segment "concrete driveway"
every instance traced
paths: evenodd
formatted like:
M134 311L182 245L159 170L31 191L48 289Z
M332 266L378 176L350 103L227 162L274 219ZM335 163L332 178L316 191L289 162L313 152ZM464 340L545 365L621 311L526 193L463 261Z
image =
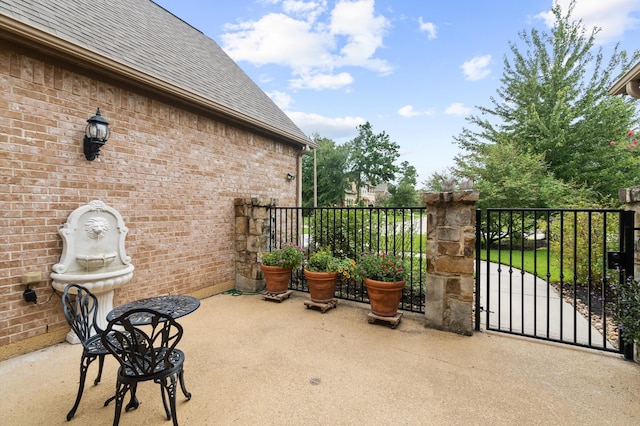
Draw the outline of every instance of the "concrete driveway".
M305 293L297 293L281 303L266 301L255 295L218 295L203 300L198 310L180 320L186 331L180 346L186 353L185 380L194 397L187 402L178 390L178 419L182 425L482 425L542 424L583 425L587 424L640 425L640 365L612 354L487 332L467 337L424 328L420 315L406 314L396 329L367 322L367 305L342 302L324 314L304 307ZM114 393L116 362L108 356L101 384L92 386L98 365L91 365L84 396L74 419L67 423L66 414L75 400L81 347L65 343L0 362L0 424L9 425L111 425L114 406L103 407L103 402ZM137 410L122 414L121 425L169 425L163 414L159 385L143 382L137 391L141 404Z

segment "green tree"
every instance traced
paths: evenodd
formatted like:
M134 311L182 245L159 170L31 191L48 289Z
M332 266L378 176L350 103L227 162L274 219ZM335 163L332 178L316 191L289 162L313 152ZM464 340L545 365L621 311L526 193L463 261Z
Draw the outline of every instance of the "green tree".
M380 183L389 182L395 179L398 168L394 163L399 156L399 145L391 141L389 137L384 131L378 134L374 134L370 123L368 122L357 127L359 134L352 140L345 144L348 154L347 171L347 175L350 180L356 184L356 203L360 202L363 184L367 183L375 186Z
M415 188L417 183L417 172L414 166L410 165L406 160L400 164L399 173L400 177L397 183L389 185L389 191L391 195L388 200L385 201L385 205L391 207L407 207L419 205L417 193Z
M535 30L518 33L525 47L525 54L516 43L510 43L512 58L504 58L504 70L497 96L491 98L492 107L477 107L482 114L469 117L468 121L475 129L466 128L454 139L462 149L473 154L482 152L485 145L514 143L520 152L533 154L544 160L553 176L560 181L588 186L604 199L615 200L619 188L640 183L640 175L637 161L620 155L610 148L609 141L624 137L627 131L637 126L637 112L631 100L609 96L607 90L620 75L640 57L638 50L629 56L616 45L606 65L602 48L595 49L595 38L600 29L594 28L588 34L582 22L570 20L576 1L572 1L565 15L557 2L551 9L556 21L552 29L547 32Z
M339 206L343 204L346 190L348 186L348 182L345 172L348 155L345 147L337 145L333 140L314 135L314 140L317 145L316 152L309 152L303 156L303 181L302 186L304 207L313 207L314 189L314 153L316 162L318 206Z
M486 145L472 154L457 159L456 172L459 176L473 176L474 186L481 194L478 204L479 209L494 208L539 208L553 206L566 206L588 197L588 192L556 179L550 171L541 154L522 152L514 143L506 142L500 144ZM486 230L486 224L482 224L487 238L484 242L489 248L496 238L507 235L515 236L531 232L536 222L536 213L529 212L515 217L505 215L496 223L491 223Z
M503 143L483 146L472 154L456 158L456 173L460 176L471 177L475 180L474 187L482 193L477 207L482 209L489 208L538 208L554 206L564 206L575 203L591 194L555 178L545 161L543 155L524 151L511 141Z
M422 189L427 192L441 192L443 188L442 182L446 180L456 179L456 177L461 175L453 167L449 167L444 169L437 172L432 173L428 178L421 183Z

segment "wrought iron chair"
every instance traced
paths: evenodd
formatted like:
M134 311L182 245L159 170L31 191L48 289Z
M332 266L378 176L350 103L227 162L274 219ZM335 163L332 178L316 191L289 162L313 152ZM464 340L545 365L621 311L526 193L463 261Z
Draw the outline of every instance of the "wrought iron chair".
M188 401L192 396L185 388L183 375L184 353L175 347L183 336L183 328L169 315L145 308L141 308L128 311L110 321L102 336L102 342L108 351L113 354L120 364L117 377L115 400L116 404L113 424L118 426L125 394L130 391L131 399L124 410L136 409L139 404L135 395L138 382L152 380L161 385L161 393L167 420L173 419L173 424L177 426L176 403L177 381ZM137 327L135 321L142 312L149 322L142 328ZM168 407L167 396L170 402Z
M94 386L100 382L104 363L104 359L108 352L102 343L101 338L102 331L97 324L98 301L95 295L81 285L75 284L70 284L65 287L62 298L62 304L64 315L71 328L78 338L83 346L83 352L80 363L80 376L78 393L74 405L67 415L67 421L71 420L75 414L80 402L83 392L87 373L89 365L98 357L99 363L99 368L97 377L94 381Z

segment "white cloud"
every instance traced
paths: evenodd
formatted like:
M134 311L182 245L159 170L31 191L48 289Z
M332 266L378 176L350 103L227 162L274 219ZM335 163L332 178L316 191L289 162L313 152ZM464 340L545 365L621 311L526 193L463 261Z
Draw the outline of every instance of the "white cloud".
M325 11L326 7L326 0L315 2L311 1L289 0L284 0L282 3L283 12L302 17L306 20L312 22L316 20L321 13ZM272 3L277 4L277 1Z
M273 91L267 94L281 110L288 109L292 103L292 99L290 95L284 92L278 91Z
M409 118L419 116L426 116L431 115L435 112L432 110L420 111L416 111L412 105L407 105L403 107L402 107L397 111L398 115L403 116L401 117Z
M424 22L422 17L419 17L419 25L420 31L428 33L427 34L427 36L429 40L431 40L437 38L437 28L435 24L430 22Z
M317 66L330 60L328 52L334 43L328 33L314 33L310 23L292 18L284 14L272 13L262 17L258 22L247 22L225 26L230 31L221 36L225 51L236 61L246 61L258 66L271 63L280 64L296 69L305 69Z
M465 62L461 66L466 80L475 81L480 80L486 77L490 74L491 70L489 67L491 60L491 55L485 55L483 56L477 56Z
M463 103L454 103L450 105L445 109L445 114L451 115L464 116L469 115L472 111L472 109L468 107L465 107Z
M572 14L572 18L577 20L582 19L585 26L589 32L594 27L599 27L601 30L596 37L599 44L603 44L622 39L624 32L639 27L640 21L637 17L633 17L632 14L640 12L640 1L636 0L581 0L576 3ZM554 23L554 17L551 11L538 13L535 17L543 20L548 27L552 27ZM554 2L560 5L564 14L568 9L571 0L554 0Z
M295 89L314 89L318 90L325 89L338 89L342 87L350 85L354 80L350 73L345 72L337 74L331 74L301 75L297 78L290 80L290 86Z
M309 1L286 0L282 2L271 2L281 7L282 13L269 13L257 20L225 25L225 33L220 36L222 47L237 62L245 61L255 65L276 64L289 67L294 78L290 80L292 87L317 89L328 88L341 88L354 82L352 77L348 72L336 72L343 67L359 67L371 70L383 75L391 74L393 67L385 60L374 56L381 47L390 24L386 17L375 13L373 0L338 1L332 10L327 10L327 0Z
M372 58L378 48L383 46L382 40L390 24L388 20L382 15L375 16L374 6L375 0L360 0L356 1L339 1L331 13L331 20L329 26L331 33L334 37L346 37L347 41L340 50L341 55L337 60L337 64L361 66L376 71L382 74L387 74L391 73L391 67L383 60Z
M398 111L398 115L408 118L420 115L420 113L414 110L413 106L411 105L407 105L403 107L401 107Z
M357 136L357 126L366 123L365 119L361 117L353 117L349 116L336 118L326 117L318 114L299 112L286 112L291 119L303 132L309 136L317 133L321 136L337 141L340 139L348 139Z
M272 81L273 81L273 77L267 74L261 74L258 76L258 80L262 83L268 83Z

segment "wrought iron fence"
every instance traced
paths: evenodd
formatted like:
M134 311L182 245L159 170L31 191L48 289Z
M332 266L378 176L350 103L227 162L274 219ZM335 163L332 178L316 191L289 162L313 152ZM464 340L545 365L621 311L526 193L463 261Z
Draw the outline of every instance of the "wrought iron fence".
M403 257L410 266L409 275L403 294L399 309L414 312L424 312L426 268L426 207L387 208L365 207L332 208L328 207L313 208L298 207L272 207L269 212L270 218L267 246L268 251L280 247L286 242L294 242L305 249L308 256L314 248L330 247L335 254L354 259L362 252L377 251ZM336 287L335 298L368 303L366 289L361 279L340 279ZM308 291L305 277L302 269L292 273L290 288L301 291Z

